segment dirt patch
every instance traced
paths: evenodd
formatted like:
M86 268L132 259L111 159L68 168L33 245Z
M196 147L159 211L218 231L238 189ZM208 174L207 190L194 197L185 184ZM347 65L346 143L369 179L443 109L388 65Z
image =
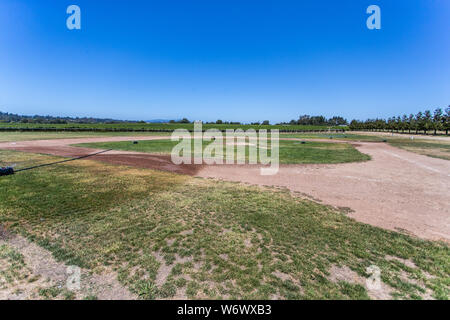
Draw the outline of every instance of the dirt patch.
M163 287L170 275L173 269L177 264L181 263L181 264L192 261L192 257L181 257L177 254L175 254L175 259L173 263L167 264L162 254L158 251L153 253L153 255L160 264L155 280L155 284L159 289ZM177 288L176 294L170 299L176 300L180 300L187 299L187 294L186 296L185 288ZM190 280L190 276L184 276L184 278Z
M272 272L272 276L273 275L279 279L283 281L291 280L291 276L289 275L284 273L277 270L277 271Z
M287 281L289 281L297 287L300 293L301 294L305 293L300 283L297 279L290 275L285 273L278 270L276 270L271 273L271 274L278 279L284 282ZM278 300L280 299L278 294L274 295L274 299Z
M425 300L435 300L433 296L433 291L425 286L425 284L421 281L413 278L409 276L406 272L402 270L399 276L402 281L416 286L421 288L423 292L419 294L420 297Z
M417 268L413 261L389 255L385 257L386 260L391 261L397 261L401 263L410 268L415 269Z
M228 254L220 254L219 256L222 260L227 261L229 260Z
M48 280L33 273L30 267L26 263L22 254L4 241L0 239L0 300L13 300L36 299L40 299L41 297L40 293L48 291L55 287L55 283ZM53 289L54 295L59 293Z
M348 267L347 266L341 267L334 265L329 269L330 275L329 279L333 282L343 281L351 283L363 283L362 278L355 272Z
M163 257L159 252L156 252L152 254L155 258L160 264L160 266L158 270L155 282L156 286L161 287L166 281L173 267L173 265L167 265L164 258Z
M190 230L185 230L181 232L180 231L180 235L184 236L193 234L194 232L194 230L192 229L188 229Z
M124 154L100 154L89 159L91 159L113 164L125 165L157 170L164 171L168 171L180 174L184 174L192 176L196 175L203 165L186 164L176 165L172 163L170 156L166 155L125 154Z
M3 226L0 225L0 240L6 240L10 238L11 236L12 235L8 232L6 230Z
M376 300L388 300L392 299L392 292L394 291L391 287L380 281L380 287L376 288L367 285L366 278L362 277L348 267L346 266L341 267L334 265L330 268L329 273L330 273L329 280L336 283L342 281L354 284L358 284L364 287L367 291L370 298Z
M0 243L4 243L23 255L27 273L25 278L28 280L15 283L14 289L7 288L3 290L0 289L0 298L7 299L32 299L53 298L60 299L64 298L62 294L66 294L69 299L82 299L86 297L95 297L102 300L129 300L137 298L129 290L121 285L117 280L117 275L113 272L105 272L101 274L94 274L85 269L80 269L80 289L69 290L67 286L68 277L72 274L68 272L68 266L61 262L57 262L50 252L20 236L16 235L9 235L6 239L0 240ZM33 278L35 281L28 281ZM44 294L50 292L48 296Z

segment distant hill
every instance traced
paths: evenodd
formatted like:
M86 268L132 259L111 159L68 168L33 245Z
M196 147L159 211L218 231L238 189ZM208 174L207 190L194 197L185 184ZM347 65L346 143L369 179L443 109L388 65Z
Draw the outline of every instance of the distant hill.
M168 123L171 121L168 119L153 119L151 120L147 120L144 122L151 123ZM178 121L180 120L176 120L174 121Z

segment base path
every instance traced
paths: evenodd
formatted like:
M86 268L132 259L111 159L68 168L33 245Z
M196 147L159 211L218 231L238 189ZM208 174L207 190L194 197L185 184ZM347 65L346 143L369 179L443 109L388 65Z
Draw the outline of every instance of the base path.
M183 173L203 177L209 177L260 185L280 186L304 194L331 206L349 208L349 216L359 221L391 230L403 232L426 239L450 241L450 161L432 158L393 147L383 143L368 143L358 142L355 146L360 152L371 155L372 160L366 162L324 165L281 165L278 174L271 176L261 176L259 166L243 165L187 165L179 166L172 164L169 156L123 151L112 151L92 157L92 159L113 163ZM0 149L8 149L65 156L78 156L92 153L100 150L68 146L76 143L165 139L169 137L110 137L27 141L0 143Z

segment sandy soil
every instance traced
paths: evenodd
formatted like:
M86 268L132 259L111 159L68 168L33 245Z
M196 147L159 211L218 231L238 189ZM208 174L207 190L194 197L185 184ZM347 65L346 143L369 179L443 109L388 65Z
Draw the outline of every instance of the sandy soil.
M240 165L218 165L214 166L200 165L189 165L177 166L172 163L169 156L153 155L135 152L113 151L92 157L92 159L117 164L132 165L145 168L164 170L204 177L209 177L261 185L280 186L309 196L332 206L350 208L348 215L359 221L391 230L403 232L426 239L450 241L450 161L432 158L392 147L384 143L370 143L358 142L355 146L359 151L370 155L373 159L366 162L329 165L281 165L278 173L273 176L263 176L259 174L260 166ZM111 141L165 139L169 137L108 137L28 141L0 143L0 149L8 149L70 157L88 154L98 150L84 148L70 147L70 144Z

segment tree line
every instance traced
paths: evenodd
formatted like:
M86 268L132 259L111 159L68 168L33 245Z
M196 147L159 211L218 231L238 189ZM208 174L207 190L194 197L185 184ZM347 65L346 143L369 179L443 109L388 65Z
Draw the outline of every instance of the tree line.
M439 131L445 131L447 136L450 128L450 105L444 111L440 108L435 109L434 112L427 110L419 112L415 115L414 114L391 117L387 119L368 119L364 121L352 120L349 126L351 130L388 131L405 132L409 133L413 132L417 133L422 132L426 133L431 131L435 134Z
M387 119L378 118L374 119L368 119L364 121L356 120L352 120L349 125L350 130L388 131L407 132L422 132L426 133L432 131L436 134L439 131L444 131L447 135L450 128L450 105L444 111L440 108L435 109L434 112L427 110L414 114L391 117ZM36 115L30 116L0 112L0 122L17 123L33 123L52 124L85 123L95 124L96 123L145 123L145 121L131 121L86 117L82 118L76 117L65 117L43 116ZM298 125L329 126L344 126L349 124L345 118L338 116L327 118L321 115L312 116L308 115L301 115L297 120L293 120L286 122L277 123L277 125ZM235 122L218 120L214 122L204 122L208 124L229 124L238 125L242 122ZM170 120L169 123L193 123L185 117L180 120ZM252 122L251 125L270 125L269 119L261 122Z
M302 115L296 120L294 119L287 123L285 122L279 123L283 125L289 124L292 125L314 125L321 126L319 125L327 126L325 125L332 126L347 125L348 121L344 118L340 116L334 116L330 118L327 119L327 118L321 115L313 116L308 115L304 114L306 115Z
M28 115L21 115L5 112L0 112L0 122L9 123L26 123L49 124L57 124L80 123L113 123L132 122L128 121L116 120L107 118L79 117L56 117L48 115L44 116L40 115L26 116Z

